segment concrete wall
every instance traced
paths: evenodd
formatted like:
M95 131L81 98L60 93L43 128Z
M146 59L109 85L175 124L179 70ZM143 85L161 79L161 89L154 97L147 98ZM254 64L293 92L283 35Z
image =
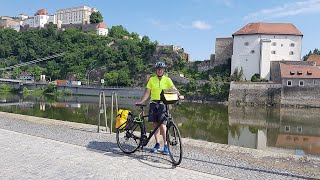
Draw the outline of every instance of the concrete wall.
M229 99L228 100L230 105L237 105L241 104L246 105L280 105L281 95L281 84L265 83L236 83L232 82L230 85Z
M283 105L292 106L303 106L320 107L320 90L319 85L314 87L308 86L301 87L297 86L290 87L286 86L283 86L282 91L282 95L281 102ZM295 80L294 82L293 80L293 84L297 84L299 80ZM308 83L313 83L311 82L305 82Z
M230 85L229 99L228 99L230 106L239 105L273 105L277 106L281 105L283 106L306 107L320 107L320 79L283 79L282 84L262 83L236 83L232 82ZM292 86L287 86L287 80L292 80ZM299 86L299 81L304 81L304 86Z
M138 98L142 97L144 92L145 88L102 88L96 87L76 86L68 86L58 85L57 88L62 91L69 90L71 90L73 94L92 95L96 95L98 96L101 91L104 91L106 96L111 96L113 92L116 92L118 96L127 97L138 97ZM46 84L23 84L30 90L31 90L42 87L47 86ZM22 88L24 87L19 87Z

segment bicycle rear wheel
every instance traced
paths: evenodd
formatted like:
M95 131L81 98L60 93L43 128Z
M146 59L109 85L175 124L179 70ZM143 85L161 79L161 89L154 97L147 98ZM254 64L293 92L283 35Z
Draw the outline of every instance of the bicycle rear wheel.
M171 121L167 129L167 141L169 150L169 154L173 165L176 166L180 164L182 160L183 151L182 147L182 143L180 134L179 130L174 122Z
M140 146L141 145L142 129L141 123L131 122L127 122L129 123L133 123L130 125L125 126L127 127L117 129L116 135L116 139L118 147L125 153L129 154L135 152Z

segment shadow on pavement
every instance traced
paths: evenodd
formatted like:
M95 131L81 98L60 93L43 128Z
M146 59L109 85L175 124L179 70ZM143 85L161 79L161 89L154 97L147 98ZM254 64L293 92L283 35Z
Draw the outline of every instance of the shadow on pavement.
M125 156L136 159L140 162L147 165L158 168L165 169L174 169L175 167L171 165L170 157L167 155L163 155L160 153L151 153L148 148L144 148L142 151L140 147L135 153L130 154L126 154L124 153L119 149L117 144L112 142L106 142L92 141L86 146L89 151L93 151L97 152L102 153L106 155L114 157Z
M249 171L253 171L261 173L265 173L278 175L283 176L295 178L308 179L313 180L316 178L307 177L302 175L298 175L287 172L280 172L268 170L261 169L255 168L246 167L234 165L225 164L221 163L208 161L197 159L185 157L183 157L185 160L201 162L201 163L205 163L215 165L228 167L240 169ZM187 168L186 166L185 168Z

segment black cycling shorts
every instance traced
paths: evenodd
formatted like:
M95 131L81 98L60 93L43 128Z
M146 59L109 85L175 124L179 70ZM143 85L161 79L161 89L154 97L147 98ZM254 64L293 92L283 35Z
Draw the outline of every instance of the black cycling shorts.
M166 124L167 119L168 121L168 116L166 112L166 106L164 104L154 103L150 103L149 114L149 122L156 122L163 121L164 124Z

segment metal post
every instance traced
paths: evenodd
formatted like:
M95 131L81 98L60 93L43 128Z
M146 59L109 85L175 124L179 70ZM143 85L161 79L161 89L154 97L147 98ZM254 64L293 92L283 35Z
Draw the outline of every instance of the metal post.
M112 92L111 103L111 118L110 122L111 120L110 125L110 134L112 132L112 128L113 114L114 109L113 106L114 92Z
M108 128L107 124L107 120L106 107L106 103L104 90L103 92L102 90L104 102L104 111L105 121L106 133Z
M100 121L101 107L101 98L102 94L100 92L99 97L99 113L98 117L97 130L98 134L99 132L100 125Z
M116 103L116 110L118 113L118 98L117 93L115 93L115 97L116 101L115 99Z

